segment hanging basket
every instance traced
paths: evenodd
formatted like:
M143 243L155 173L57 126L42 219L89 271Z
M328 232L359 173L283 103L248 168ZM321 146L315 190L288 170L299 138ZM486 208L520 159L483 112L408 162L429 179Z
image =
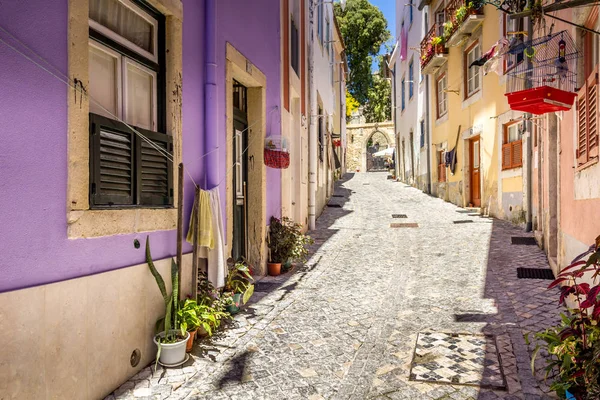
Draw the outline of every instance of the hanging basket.
M526 112L538 115L544 114L549 112L564 111L570 110L577 95L576 93L566 91L547 86L543 86L537 88L524 90L506 94L511 110Z
M285 151L269 149L265 148L264 151L264 159L265 165L272 168L281 169L288 169L290 162L290 157L289 153Z

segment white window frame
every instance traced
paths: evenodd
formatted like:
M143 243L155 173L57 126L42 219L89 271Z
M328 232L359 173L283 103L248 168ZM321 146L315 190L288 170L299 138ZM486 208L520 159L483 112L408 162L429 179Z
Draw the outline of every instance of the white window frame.
M153 77L152 98L152 128L144 128L152 131L157 132L157 88L158 90L157 76L156 72L129 58L123 56L122 69L122 74L123 110L124 120L129 124L129 117L127 105L128 96L127 75L127 66L130 65L143 71L149 74Z
M243 145L242 140L243 136L242 131L235 129L235 152L234 156L235 160L236 180L235 191L236 199L244 199L243 182L243 171L241 159L243 154L242 147Z
M438 119L442 117L447 114L448 110L447 97L447 91L446 93L447 85L447 73L443 73L442 77L438 78L436 82L437 96L437 117Z
M465 60L467 61L465 66L466 72L465 80L466 78L465 87L465 98L468 98L479 91L481 88L480 76L481 74L480 68L469 68L469 66L472 62L481 57L481 47L480 43L477 43L467 52ZM475 53L478 49L479 52L478 57L475 57ZM472 82L473 90L470 89L470 85ZM473 57L471 60L471 55Z
M144 19L153 26L153 46L154 54L143 49L127 39L115 32L95 21L88 17L89 22L89 26L103 35L141 55L157 63L158 63L158 21L129 0L117 0L122 4Z
M122 76L123 72L122 65L122 54L121 54L99 42L96 41L90 38L88 41L88 45L94 48L99 51L103 52L115 58L117 62L116 71L116 86L115 90L117 94L117 104L116 115L112 115L103 109L104 116L113 119L123 119L123 89ZM94 101L91 101L95 104L98 104ZM89 48L88 50L88 56L89 54Z

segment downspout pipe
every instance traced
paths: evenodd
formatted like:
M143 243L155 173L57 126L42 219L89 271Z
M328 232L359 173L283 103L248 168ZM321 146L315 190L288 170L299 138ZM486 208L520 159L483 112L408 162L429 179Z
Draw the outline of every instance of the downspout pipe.
M308 224L309 230L314 230L316 226L316 204L318 152L317 145L318 140L317 135L317 122L321 116L317 116L317 100L314 70L314 0L309 0L309 27L308 50L308 70L309 74L308 78L309 88L308 92L309 102L309 184L308 191L309 199L308 209L309 219Z
M532 115L531 113L526 113L527 123L527 130L528 134L526 140L526 145L527 153L525 158L527 170L527 176L526 195L527 199L526 216L526 223L525 232L531 232L533 228L532 219L532 210L533 206L532 191L532 180L533 176L532 165L532 144L533 124L531 119ZM528 68L528 78L526 81L526 86L531 87L532 62L532 60L527 56ZM531 18L529 18L528 25L528 38L533 40L533 27ZM533 7L533 1L529 0L529 6Z
M426 193L431 195L432 176L431 153L431 145L430 122L431 119L430 114L430 94L429 90L430 76L426 75L425 80L426 88L425 92L426 96L425 102L426 110L426 124L425 122L426 132L423 133L426 137L427 169L427 178Z
M206 189L211 189L215 187L219 184L219 151L213 151L219 147L218 123L216 107L218 103L217 78L217 56L216 47L217 37L217 25L216 0L205 0L205 38L204 42L205 58L204 104L204 151L206 155L204 159L205 180L204 184Z

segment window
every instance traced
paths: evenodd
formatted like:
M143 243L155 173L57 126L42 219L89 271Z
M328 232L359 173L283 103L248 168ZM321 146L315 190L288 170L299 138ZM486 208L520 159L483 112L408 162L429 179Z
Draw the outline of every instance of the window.
M413 0L409 0L409 5L408 3L409 11L409 27L412 25L413 21L414 14L413 13Z
M443 116L447 113L447 77L445 73L440 77L438 78L436 86L437 86L437 117L439 118Z
M425 145L425 122L426 121L422 120L420 122L420 146L422 149Z
M409 99L412 99L414 90L414 63L412 58L409 64L409 78L408 76L409 82L408 80L409 86Z
M300 75L299 70L299 54L300 50L299 45L299 31L293 18L291 21L291 66L298 76Z
M326 50L328 54L330 53L331 41L331 32L329 18L327 18L326 21L325 29L326 29L325 33L326 37L325 44Z
M437 32L437 36L439 37L443 37L444 35L444 29L443 25L446 21L446 15L445 11L444 4L442 1L441 4L435 14L435 21Z
M465 59L465 99L470 97L480 89L480 68L476 66L470 67L473 62L481 58L481 52L479 43L474 43L466 52Z
M502 164L502 168L503 170L521 167L522 165L522 141L523 123L511 123L503 126Z
M598 125L599 121L598 114L599 110L598 91L598 65L587 79L578 93L577 102L577 149L576 154L578 166L584 166L594 161L598 160L599 152L599 138Z
M437 152L438 156L438 182L446 182L446 174L445 155L445 151L442 150Z
M162 133L165 129L164 50L159 39L164 35L164 17L143 4L126 0L90 0L89 7L89 94L94 100L90 102L90 208L108 208L154 206L169 206L173 205L172 164L162 152L173 154L172 136ZM133 132L129 127L133 127L140 135Z
M319 158L321 162L323 161L324 145L324 135L323 126L325 122L324 116L323 114L323 110L319 105L318 110L318 134Z
M522 18L516 19L512 19L508 18L508 14L503 15L503 31L504 37L507 37L512 43L512 40L517 40L521 41L524 39L524 35L520 34L518 35L514 33L524 31L524 23ZM524 57L524 51L519 52L516 56L504 57L504 71L505 73L519 64L523 61Z
M320 43L323 44L323 4L322 2L318 4L317 9L317 28L318 38Z
M401 110L403 111L405 108L405 82L406 84L405 79L403 76L401 83Z

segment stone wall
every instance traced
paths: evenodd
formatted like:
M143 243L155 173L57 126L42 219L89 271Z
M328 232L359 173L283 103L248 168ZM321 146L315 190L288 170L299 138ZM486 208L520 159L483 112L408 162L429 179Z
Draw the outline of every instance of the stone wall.
M374 143L377 142L380 144L380 149L391 147L395 147L395 139L393 122L387 121L382 123L353 123L347 125L347 144L346 167L348 172L366 172L366 164L367 144L370 138Z

